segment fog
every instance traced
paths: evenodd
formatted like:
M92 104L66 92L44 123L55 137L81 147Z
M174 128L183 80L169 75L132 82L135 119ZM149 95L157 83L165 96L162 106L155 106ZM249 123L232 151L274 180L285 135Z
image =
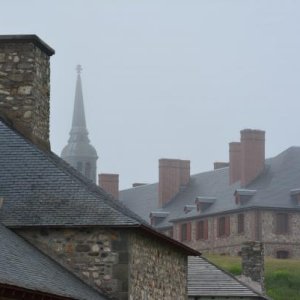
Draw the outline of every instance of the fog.
M33 1L1 0L0 34L36 34L57 51L51 59L51 147L58 155L67 142L71 125L76 79L75 65L82 64L82 77L87 125L91 142L98 152L98 172L120 173L120 188L127 188L134 182L157 182L159 158L178 158L191 160L192 174L212 169L213 161L228 161L228 142L239 140L239 131L245 127L266 130L266 156L271 157L293 145L300 145L300 122L299 118L300 78L300 1L278 0L250 0L140 1L129 0L85 1Z

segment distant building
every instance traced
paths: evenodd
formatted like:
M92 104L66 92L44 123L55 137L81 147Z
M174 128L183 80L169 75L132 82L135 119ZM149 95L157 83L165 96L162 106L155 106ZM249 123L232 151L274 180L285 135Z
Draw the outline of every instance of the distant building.
M80 74L82 69L79 64L77 67L77 79L75 95L74 108L73 114L72 127L70 133L70 137L67 144L62 151L61 157L88 178L94 182L96 182L96 172L97 166L96 165L98 157L95 148L91 145L88 137L88 133L86 125L85 113L84 106L82 88L81 78Z
M229 143L229 163L215 163L215 170L190 176L190 160L163 159L159 160L159 182L152 184L135 187L120 192L120 200L131 209L154 226L160 231L200 251L236 255L240 254L242 243L249 241L260 241L265 244L265 255L279 258L300 257L300 237L299 233L300 219L300 147L292 147L288 149L271 159L265 159L265 131L246 129L241 131L241 141Z
M219 269L212 268L203 275L203 270L209 267L209 262L202 260L189 260L194 256L199 258L199 252L159 232L56 155L50 150L49 133L49 61L55 51L34 35L0 36L0 240L0 300L16 299L59 300L149 299L180 300L188 300L187 292L190 288L192 299L204 298L223 299L233 293L243 299L266 299L232 277L225 276ZM80 78L78 74L73 123L70 140L66 149L72 154L78 154L77 149L88 144L84 115ZM118 177L106 174L103 179L104 184L113 190ZM229 288L215 291L216 283L207 289L200 287L213 280L223 286L230 280ZM189 277L190 266L188 259L192 264L193 271ZM96 154L88 147L88 154L93 153L96 160ZM81 161L87 163L83 156Z

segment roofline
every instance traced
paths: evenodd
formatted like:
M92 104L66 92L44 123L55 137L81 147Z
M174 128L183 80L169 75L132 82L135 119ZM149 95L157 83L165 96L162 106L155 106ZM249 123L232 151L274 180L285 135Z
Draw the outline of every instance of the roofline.
M251 291L257 295L257 296L246 296L249 297L253 297L253 298L258 296L261 297L261 299L269 299L265 297L251 287L249 286L245 283L237 278L229 272L218 266L214 263L212 262L208 259L202 256L201 258L205 260L209 263L216 267L216 268L220 270L232 278L237 281L242 285L246 287L251 290Z
M195 219L209 217L219 215L224 215L229 214L235 212L239 212L241 211L258 209L265 210L282 210L291 211L289 210L296 211L300 211L300 207L289 208L277 207L256 206L250 206L252 207L243 207L235 209L224 211L218 212L202 215L193 216L187 217L170 219L169 222L176 223L174 222L181 221L190 220ZM165 227L160 227L163 228Z
M149 232L155 235L159 238L162 239L168 243L169 243L180 248L185 252L188 252L190 256L200 256L202 255L199 251L195 250L176 240L167 236L167 235L161 233L156 230L142 224L141 224L140 228L145 231L148 232Z
M52 48L40 38L37 35L33 34L21 34L17 35L0 35L0 43L32 43L43 51L49 56L52 56L54 53L55 55L55 50Z
M156 229L149 226L147 226L143 224L135 224L131 225L70 225L32 225L22 226L24 225L16 226L7 226L8 228L13 229L20 229L39 228L43 227L50 228L89 228L93 227L110 228L118 228L127 229L138 228L153 235L157 237L161 240L179 248L181 250L182 250L191 256L201 256L202 254L198 251L189 247L182 243L160 232Z

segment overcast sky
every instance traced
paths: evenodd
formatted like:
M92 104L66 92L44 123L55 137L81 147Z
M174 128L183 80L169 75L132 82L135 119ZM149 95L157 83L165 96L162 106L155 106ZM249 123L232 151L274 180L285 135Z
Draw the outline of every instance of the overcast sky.
M59 155L69 137L73 107L76 77L75 67L79 62L83 68L82 77L87 123L91 141L98 153L98 172L119 173L121 189L130 187L133 182L155 182L158 178L158 158L191 159L192 174L212 169L213 161L228 161L228 142L239 140L239 131L245 128L266 129L266 150L267 158L276 155L290 146L300 144L300 1L282 0L184 0L178 1L148 0L42 1L1 0L0 34L36 34L57 51L51 59L51 140L52 150Z

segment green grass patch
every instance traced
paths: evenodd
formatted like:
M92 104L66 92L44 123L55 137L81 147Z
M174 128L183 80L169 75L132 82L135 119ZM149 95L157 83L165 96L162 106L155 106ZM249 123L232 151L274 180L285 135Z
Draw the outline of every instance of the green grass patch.
M269 296L275 300L300 300L300 260L288 259L283 259L265 258L265 282L267 293ZM208 259L225 270L235 275L241 275L241 258L237 257L214 255L205 255Z

